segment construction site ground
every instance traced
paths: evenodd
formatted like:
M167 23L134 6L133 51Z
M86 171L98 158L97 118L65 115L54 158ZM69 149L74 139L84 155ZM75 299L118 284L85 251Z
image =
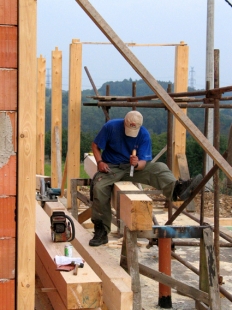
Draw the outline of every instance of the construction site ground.
M163 309L158 306L159 294L159 283L144 276L140 275L142 299L142 306L144 310ZM230 247L220 248L220 274L223 278L223 288L230 293L232 292L232 252ZM138 239L138 255L140 263L156 270L159 269L158 263L159 253L158 247L154 246L147 249L148 239ZM177 280L181 281L196 288L199 288L199 277L192 271L173 258L171 262L172 273L172 277ZM109 236L109 243L101 246L120 263L122 237L117 234L117 227L112 224L112 230ZM175 253L192 265L199 270L199 246L176 246ZM183 295L175 289L171 289L172 309L179 310L191 310L195 309L195 301L192 299ZM35 310L51 310L53 309L45 293L41 293L41 289L42 285L37 274L36 277ZM220 218L224 218L231 219L232 224L232 196L224 195L220 195ZM213 217L214 195L210 192L206 192L204 205L205 221L213 223ZM153 211L160 225L164 225L167 220L168 216L167 210L162 202L153 202ZM173 224L183 226L195 226L199 224L184 214L180 214ZM232 309L232 303L221 295L221 309L224 310ZM199 218L200 203L201 199L199 194L195 199L195 211L190 214ZM92 237L93 227L89 219L84 225L90 234L90 240ZM219 227L225 233L232 237L232 232L229 227ZM88 196L88 188L84 187L80 189ZM87 207L81 204L80 211ZM221 238L222 242L227 242ZM193 241L191 238L187 241ZM65 198L63 202L65 205Z

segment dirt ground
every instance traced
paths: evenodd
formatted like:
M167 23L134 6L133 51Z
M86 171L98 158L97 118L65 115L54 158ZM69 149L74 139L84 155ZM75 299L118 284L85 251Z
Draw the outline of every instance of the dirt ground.
M158 283L148 278L140 275L143 310L163 309L158 306L159 293ZM148 242L146 239L138 241L138 248L139 262L152 268L158 271L158 247L154 246L148 250L146 246ZM184 282L197 288L199 285L199 279L197 275L185 267L177 261L172 259L172 276L176 279ZM226 282L225 287L228 291L232 291L231 262L231 248L223 249L221 267L224 281ZM181 294L172 288L172 309L177 310L195 310L195 301ZM120 262L121 247L122 241L118 236L116 227L113 227L111 234L109 236L109 243L104 246L107 252L115 257ZM175 252L198 269L199 267L199 247L179 247ZM42 299L41 296L41 289L42 285L38 277L36 277L36 297L35 310L51 310L53 309L49 301L46 296L46 293L42 293ZM232 196L220 194L219 209L220 218L232 218ZM205 192L204 209L204 216L213 219L214 213L214 194L211 192ZM167 219L167 210L165 210L163 203L155 202L154 205L154 213L157 214L157 218ZM200 213L201 195L197 195L194 200L195 204L195 211L192 215ZM223 297L222 301L223 301L221 309L224 310L232 309L232 303L227 301ZM89 187L83 187L79 190L88 197L89 194ZM188 225L199 225L189 220L187 220ZM93 228L89 227L88 231L92 234ZM80 209L85 207L84 205L80 205Z

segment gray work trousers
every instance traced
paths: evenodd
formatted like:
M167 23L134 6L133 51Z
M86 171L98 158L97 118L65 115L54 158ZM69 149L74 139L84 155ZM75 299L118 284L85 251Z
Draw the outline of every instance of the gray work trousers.
M92 221L97 220L101 220L103 223L108 234L110 232L111 222L111 193L115 182L124 181L130 181L134 183L139 183L148 185L153 187L158 190L162 190L165 197L172 200L173 191L176 183L176 179L166 164L159 162L151 163L153 162L147 162L145 168L142 170L134 170L134 174L133 177L130 177L130 168L129 164L126 169L122 169L117 166L112 165L108 164L112 172L110 173L106 173L98 172L95 176L93 180L93 193L92 216Z

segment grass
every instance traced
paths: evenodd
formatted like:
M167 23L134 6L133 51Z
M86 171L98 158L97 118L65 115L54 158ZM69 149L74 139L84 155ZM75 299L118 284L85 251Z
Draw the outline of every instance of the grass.
M44 170L45 176L51 176L51 164L47 162L46 164L45 162ZM89 178L88 174L87 174L84 169L84 165L82 162L80 165L80 178ZM62 173L64 169L64 163L62 163Z

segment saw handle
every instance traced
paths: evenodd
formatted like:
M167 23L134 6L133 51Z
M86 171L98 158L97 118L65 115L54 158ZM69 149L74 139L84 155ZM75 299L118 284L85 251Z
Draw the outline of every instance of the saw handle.
M65 214L65 219L66 217L69 221L71 225L71 237L66 241L68 242L72 241L75 237L75 226L73 221L69 216Z

